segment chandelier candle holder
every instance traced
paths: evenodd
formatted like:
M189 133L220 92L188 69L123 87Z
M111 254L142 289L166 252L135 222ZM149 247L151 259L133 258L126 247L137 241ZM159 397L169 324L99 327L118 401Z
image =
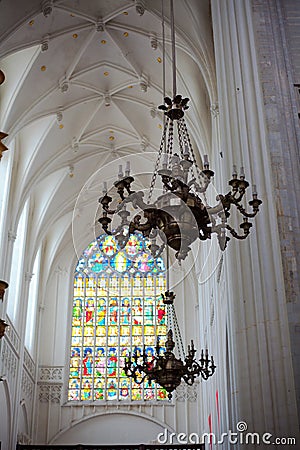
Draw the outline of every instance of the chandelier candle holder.
M180 385L183 379L189 385L193 385L195 379L201 375L205 381L214 374L216 368L212 355L209 360L208 349L201 351L201 357L198 362L195 358L196 354L193 339L188 347L188 354L184 357L184 353L180 331L176 316L174 305L175 293L168 291L163 295L162 293L164 303L167 307L168 312L169 328L165 345L161 347L159 338L158 337L154 355L149 356L146 352L145 347L142 354L137 349L125 359L124 370L127 376L131 378L138 384L142 384L146 378L149 382L153 381L165 389L168 393L169 400L172 400L172 392ZM173 328L177 343L181 348L183 359L177 358L173 352L175 345L173 338Z

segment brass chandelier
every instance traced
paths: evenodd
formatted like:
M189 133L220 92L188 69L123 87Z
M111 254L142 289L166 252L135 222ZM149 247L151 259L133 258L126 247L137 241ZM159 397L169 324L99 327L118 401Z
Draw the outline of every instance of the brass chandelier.
M257 196L256 187L253 185L252 198L248 203L252 210L248 212L243 205L246 191L249 186L242 166L239 177L235 165L233 169L232 178L229 182L230 190L225 194L218 194L216 198L217 202L213 207L207 202L206 193L215 173L210 169L207 155L203 156L202 170L198 167L185 120L184 116L189 100L176 93L175 39L173 5L171 0L172 65L173 73L173 98L165 97L163 105L159 106L160 110L164 111L164 128L147 199L144 201L144 192L133 190L132 185L135 179L130 174L130 165L127 161L124 175L122 166L119 166L119 173L112 189L108 192L106 182L104 186L103 196L98 200L102 207L102 215L98 220L106 233L114 235L121 247L125 245L130 235L136 231L142 232L143 236L152 239L151 251L154 257L161 253L166 245L175 251L175 257L180 261L186 258L191 248L191 244L198 239L202 241L211 239L212 235L216 234L221 251L225 250L229 239L228 232L235 238L241 240L246 239L253 224L248 219L255 217L262 202ZM231 208L235 208L242 218L239 227L242 231L238 231L227 222L231 214ZM153 201L151 196L156 185L157 175L161 178L163 193ZM141 210L132 217L127 206L134 210ZM117 218L119 222L118 226L112 225L112 218ZM161 238L162 243L157 246L156 237Z
M144 191L134 192L131 187L134 180L128 167L124 175L120 166L119 179L113 184L121 200L115 208L109 208L113 198L105 191L103 196L99 199L103 209L103 215L98 219L106 233L115 235L121 246L125 245L129 236L136 231L142 232L145 237L156 238L159 234L164 244L175 250L175 257L179 260L185 259L190 249L190 245L197 239L204 241L211 238L212 234L216 233L221 250L225 250L229 237L226 233L226 229L237 239L244 239L249 235L252 223L247 220L256 216L262 202L257 196L256 189L253 185L253 196L249 203L252 208L252 212L247 212L242 203L246 190L249 186L242 167L239 179L235 166L230 182L231 190L225 195L221 194L217 196L218 203L211 207L205 199L205 193L215 172L210 170L207 155L204 155L204 168L200 171L197 165L183 114L187 106L188 99L182 99L181 95L176 95L173 100L166 97L165 101L167 106L163 105L167 119L153 176L147 204L144 200ZM227 223L231 213L231 206L236 208L244 219L240 225L242 232L240 235L232 226ZM161 177L164 193L151 204L150 201L157 175ZM143 211L145 222L139 213L129 220L130 213L126 208L129 203L135 208ZM177 123L179 154L174 152L174 145L173 134L174 122ZM120 225L112 230L108 228L112 221L111 216L120 216ZM166 139L167 143L166 152L163 151ZM152 250L157 248L155 240Z
M127 376L132 378L137 384L142 384L144 380L153 381L165 389L168 393L169 400L172 400L172 392L180 385L183 379L189 385L193 385L195 379L199 376L206 380L214 374L216 368L212 355L209 360L208 351L201 351L201 357L198 362L195 357L196 353L193 341L188 346L188 354L185 356L179 327L175 311L174 304L175 293L168 291L163 295L163 301L167 308L168 329L167 338L165 343L162 347L158 337L154 355L146 355L145 346L142 354L137 349L125 359L124 370ZM173 352L175 345L173 338L173 330L180 355L178 359Z

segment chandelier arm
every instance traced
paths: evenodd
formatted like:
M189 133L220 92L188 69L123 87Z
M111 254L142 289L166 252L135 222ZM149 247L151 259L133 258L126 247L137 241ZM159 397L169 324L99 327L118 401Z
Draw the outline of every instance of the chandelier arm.
M205 193L210 182L210 180L204 181L204 187L201 187L198 182L197 184L196 178L194 178L190 180L190 182L186 185L189 187L195 186L194 187L196 192L199 193Z
M118 226L115 230L110 232L110 235L113 236L117 236L120 231L122 231L123 227L123 226L122 224Z
M258 208L252 213L248 213L242 205L236 205L237 208L241 213L244 217L251 218L255 217L258 211L259 211Z
M244 235L239 235L230 225L226 224L226 229L228 229L231 234L237 239L242 240L246 239L249 234L250 234L250 230L248 229L244 229ZM250 223L247 224L251 226L249 228L253 225Z
M259 210L259 205L261 204L261 200L260 200L256 198L249 202L250 206L252 206L253 210L253 213L251 213L247 212L245 208L240 204L241 199L243 198L244 194L239 197L240 198L236 198L230 193L229 193L224 196L220 195L219 196L219 197L223 206L225 211L229 213L229 212L231 205L235 205L236 207L244 217L251 218L255 217L257 213Z
M138 356L137 353L134 353L131 358L131 352L125 360L124 369L125 374L129 377L134 379L134 381L138 384L142 384L145 379L148 375L147 371L149 370L149 364L147 361L147 357L144 350L143 354ZM143 364L138 363L139 358L142 358L143 362Z
M217 224L213 224L211 228L211 233L215 233L219 235L225 234L225 230L226 226L225 222L224 222Z
M117 207L115 210L108 209L110 208L103 207L103 210L108 214L113 215L117 213L118 211Z
M187 384L190 386L192 386L196 377L197 376L194 376L190 374L189 375L185 375L182 377L183 379L186 383Z
M205 373L206 372L201 372L201 375L204 380L207 380L209 378L209 374Z
M113 235L112 234L110 230L108 228L108 224L103 224L102 222L102 228L105 233L109 236ZM101 219L102 218L98 219L98 222L101 223Z
M124 204L129 203L133 204L132 205L135 209L139 208L143 210L145 210L151 208L155 209L156 208L155 204L148 204L143 201L143 199L144 193L140 191L139 192L135 192L130 195L131 196L126 197L120 205L116 208L116 212L118 212L123 208Z
M135 231L148 232L148 230L150 234L152 227L151 222L149 222L149 219L146 223L142 224L140 222L141 217L140 215L136 215L133 220L130 224L129 229L129 234L133 234Z
M155 258L157 258L161 255L164 250L166 246L166 245L164 242L159 248L157 252L155 254Z
M226 212L226 208L224 206L223 202L220 200L218 204L212 207L210 206L206 206L207 211L210 217L217 214L225 210ZM220 196L216 197L219 198L219 197Z
M141 378L141 374L140 372L143 368L144 367L140 367L135 369L130 370L130 373L128 370L128 374L125 370L126 375L132 378L138 385L142 384L147 377L147 375L148 374L144 373ZM139 372L139 374L135 373L138 372Z
M202 376L202 369L195 359L192 360L188 358L186 358L184 369L185 374L183 377L184 381L191 386L194 382L195 378L199 376L201 374Z
M102 205L103 209L107 214L112 215L119 213L122 209L126 203L128 203L132 201L129 195L128 197L124 198L116 207L114 210L108 208L108 206L104 205ZM145 204L144 203L145 207L146 207L150 206ZM131 195L135 194L136 193L132 193Z
M124 206L124 204L129 202L130 200L129 196L121 200L123 201L119 203L113 211L113 209L109 209L108 205L102 205L104 211L108 214L112 215L116 214L120 212Z

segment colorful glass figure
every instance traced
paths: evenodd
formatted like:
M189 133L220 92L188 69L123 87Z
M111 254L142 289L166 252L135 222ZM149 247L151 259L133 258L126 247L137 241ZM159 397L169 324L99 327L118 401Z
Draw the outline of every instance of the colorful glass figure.
M91 270L96 273L100 273L102 271L106 270L108 266L108 259L105 257L100 253L96 253L92 255L88 261L88 265Z
M154 383L145 382L140 385L127 377L123 369L126 356L136 350L140 353L145 346L150 365L152 361L158 335L163 347L166 336L165 308L160 294L166 290L165 269L162 257L154 259L149 250L149 241L137 233L130 236L125 248L121 249L113 236L102 235L94 241L85 249L76 266L74 277L74 287L68 396L68 400L80 402L89 401L163 400L167 398L166 392Z

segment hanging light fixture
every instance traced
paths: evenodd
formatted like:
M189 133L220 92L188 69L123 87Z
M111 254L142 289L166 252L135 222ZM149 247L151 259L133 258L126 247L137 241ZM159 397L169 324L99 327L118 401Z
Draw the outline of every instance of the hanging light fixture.
M212 355L209 360L208 351L201 351L201 357L198 362L195 357L196 353L193 341L188 346L188 352L185 357L180 330L177 319L174 304L175 294L167 290L163 296L163 301L167 308L168 329L167 338L165 343L162 347L158 337L154 355L149 356L146 352L145 346L142 354L137 349L125 359L124 370L127 376L132 378L138 384L142 384L146 378L149 382L153 381L165 389L168 393L169 400L171 400L173 391L180 385L183 379L189 385L193 385L195 379L201 375L203 379L207 379L214 374L216 368ZM176 342L173 339L173 331L175 335L175 338L179 353L179 358L176 357L173 351Z
M204 241L216 234L221 251L225 250L229 239L228 232L235 238L240 240L246 239L253 224L247 220L256 216L262 201L258 198L255 184L253 187L252 198L249 202L252 212L247 211L243 204L245 194L249 184L245 179L244 169L242 166L239 177L235 165L233 169L232 178L229 182L230 188L229 193L217 195L217 205L210 206L205 196L214 174L209 165L208 156L204 154L202 170L198 167L186 124L184 116L189 100L176 93L175 27L174 22L173 0L171 0L171 8L172 58L173 80L173 98L165 97L164 104L158 107L165 113L165 124L153 175L151 182L147 201L144 201L144 193L140 191L132 191L132 184L135 180L130 174L130 167L128 161L123 175L123 166L119 166L118 180L113 184L119 199L114 208L115 195L111 189L108 195L106 182L104 187L103 196L98 200L102 206L103 213L99 220L105 233L115 235L121 246L125 245L130 235L136 231L142 232L145 237L149 237L153 239L151 250L155 256L155 248L161 252L161 246L156 245L156 237L160 236L164 244L175 250L175 256L179 261L185 259L190 249L190 245L198 239ZM227 222L233 206L242 217L242 222L239 226L242 231L240 233ZM164 192L151 203L152 196L158 175L161 179ZM132 218L126 206L130 204L134 209L138 208L143 211L144 221L139 213ZM120 217L120 223L117 227L111 228L112 217ZM178 133L173 132L176 126Z

